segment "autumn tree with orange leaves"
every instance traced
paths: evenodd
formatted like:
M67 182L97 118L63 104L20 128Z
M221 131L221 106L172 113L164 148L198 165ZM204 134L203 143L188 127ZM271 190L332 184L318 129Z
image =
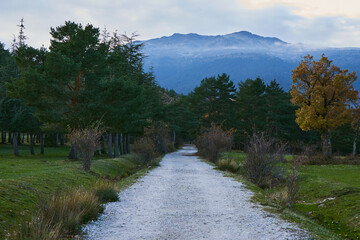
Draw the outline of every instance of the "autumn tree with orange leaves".
M306 55L299 65L292 73L292 77L293 83L291 89L292 103L299 106L296 112L296 121L303 131L316 130L320 131L322 142L322 150L325 157L332 157L330 134L330 130L351 121L351 113L350 106L352 102L356 101L358 93L354 88L353 84L357 77L355 72L349 73L347 69L343 70L336 66L323 54L320 60L316 62L311 55Z

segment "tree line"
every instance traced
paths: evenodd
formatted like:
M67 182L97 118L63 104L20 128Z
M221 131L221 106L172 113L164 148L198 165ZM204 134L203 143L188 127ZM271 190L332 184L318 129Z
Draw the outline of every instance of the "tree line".
M171 127L175 130L176 124L165 115L172 113L167 106L172 98L167 90L161 88L156 82L152 73L144 71L143 64L144 56L141 51L142 44L134 40L136 35L120 35L116 32L110 34L106 29L102 31L90 24L84 26L74 22L68 21L63 25L51 29L50 33L51 37L49 50L43 47L37 49L26 45L23 20L20 26L19 40L15 41L10 50L6 49L4 44L0 43L0 129L2 133L2 142L11 140L14 147L14 154L19 155L17 147L21 134L26 134L30 140L30 150L33 155L34 136L39 136L42 148L41 153L45 153L43 148L45 136L56 136L56 139L76 129L88 126L100 120L105 131L101 143L103 152L105 152L105 141L108 146L107 151L110 157L130 152L130 134L141 135L145 127L161 124L167 128ZM68 158L76 158L76 149L73 145Z
M324 56L317 62L310 56L306 56L292 74L293 84L290 91L286 91L274 80L267 84L259 77L242 81L236 86L227 74L204 78L198 87L187 95L179 95L175 91L163 89L156 83L154 75L143 68L144 56L141 50L143 45L135 40L136 35L128 36L101 30L89 24L85 26L69 21L62 25L51 29L50 47L37 49L27 45L22 20L17 41L15 38L10 50L0 43L0 127L2 143L10 140L14 147L14 154L18 155L17 144L26 134L32 155L35 142L39 143L44 154L44 141L64 142L66 133L88 126L100 120L105 130L101 139L101 151L113 157L130 151L130 135L137 136L142 134L145 128L164 129L171 134L173 144L178 145L183 141L192 141L213 124L225 130L233 130L233 148L245 149L253 134L262 133L279 141L288 142L290 152L297 153L301 145L321 143L324 155L330 156L332 151L346 154L352 152L355 156L360 119L358 93L353 87L353 83L356 79L356 74L340 69ZM73 145L68 158L76 158L76 149Z
M204 130L209 129L212 123L227 131L232 130L234 139L233 147L240 149L246 148L252 136L261 133L280 142L288 142L288 152L299 153L304 145L314 145L321 149L324 156L328 158L332 156L332 152L356 155L357 151L359 124L359 108L358 91L353 88L353 84L356 79L356 72L350 73L337 67L323 55L317 62L310 56L305 56L297 68L292 73L293 84L290 91L286 91L274 80L267 84L259 77L255 79L242 80L237 87L227 74L204 78L199 85L187 96L183 96L182 101L187 104L188 108L196 117L195 127L189 131L193 136L200 135Z

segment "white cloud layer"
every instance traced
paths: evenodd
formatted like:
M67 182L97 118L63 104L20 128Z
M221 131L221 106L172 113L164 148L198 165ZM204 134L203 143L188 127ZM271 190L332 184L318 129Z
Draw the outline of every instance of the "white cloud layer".
M129 33L136 31L140 34L140 39L147 39L172 34L176 32L185 33L193 32L201 34L223 34L245 30L261 35L278 37L285 41L295 43L300 42L311 45L322 46L349 47L353 46L360 47L360 7L356 0L342 0L341 2L330 0L244 0L139 0L64 0L60 1L48 0L35 0L31 1L23 0L1 1L0 17L0 41L10 45L13 34L17 34L18 29L17 25L22 17L24 17L28 42L32 46L39 47L43 44L48 47L50 38L49 31L51 26L55 27L61 25L67 20L78 22L85 24L90 23L97 27L103 28L106 24L107 29L111 31L117 30Z
M333 16L338 16L340 15L352 18L356 18L360 17L360 2L357 0L343 0L339 1L331 0L238 0L240 4L245 5L250 8L256 9L263 8L271 6L278 4L289 6L293 8L295 13L301 16L306 17Z

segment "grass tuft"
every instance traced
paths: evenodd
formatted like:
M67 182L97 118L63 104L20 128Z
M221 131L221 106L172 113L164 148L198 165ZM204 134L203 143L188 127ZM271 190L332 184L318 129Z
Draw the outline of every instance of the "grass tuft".
M21 225L21 230L13 233L10 239L61 239L72 236L81 232L81 224L82 224L97 217L99 213L103 211L103 208L99 199L94 191L89 191L82 188L79 188L68 193L51 197L50 199L41 201L39 205L39 211L36 215L32 217L30 222L26 222Z
M231 159L220 159L216 164L219 169L222 170L228 171L234 173L236 173L239 169L239 165L235 160Z
M98 198L100 202L104 203L109 202L114 202L119 200L118 191L115 189L114 184L114 183L107 181L99 181L95 187L95 194Z

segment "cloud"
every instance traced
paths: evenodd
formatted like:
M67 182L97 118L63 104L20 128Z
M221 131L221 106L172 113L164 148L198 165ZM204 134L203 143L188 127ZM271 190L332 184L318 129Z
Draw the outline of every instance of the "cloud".
M61 1L43 0L34 0L30 2L25 0L14 0L5 2L0 10L0 41L5 42L8 47L14 34L18 32L17 24L23 16L26 28L25 33L29 38L28 43L33 46L39 47L43 44L48 47L50 37L49 32L51 27L62 25L67 19L84 24L90 23L97 27L103 28L106 24L107 30L131 33L137 31L140 35L140 39L146 39L170 35L176 32L183 33L195 33L212 35L229 33L243 30L247 30L263 36L273 36L292 43L301 42L312 45L335 46L360 46L360 17L360 8L356 7L359 3L349 0L342 0L343 7L339 7L337 15L334 9L334 1L316 0L305 0L301 1L287 0L154 0L123 0L119 1L113 0L65 0ZM349 3L353 3L353 9L349 10Z
M258 9L265 8L280 4L292 7L293 12L300 16L311 18L312 17L337 16L344 16L350 18L359 18L360 14L360 4L358 0L344 0L340 1L336 0L303 0L299 1L293 0L237 0L241 5L246 6L253 9Z

